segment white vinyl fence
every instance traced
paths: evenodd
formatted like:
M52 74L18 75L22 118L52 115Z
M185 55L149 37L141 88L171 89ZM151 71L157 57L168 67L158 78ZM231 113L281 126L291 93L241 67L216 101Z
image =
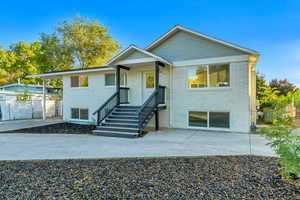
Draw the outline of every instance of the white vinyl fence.
M32 100L24 101L18 101L15 99L5 100L1 100L0 98L0 107L1 109L0 120L5 120L26 119L37 119L42 118L42 107L43 103L41 99ZM46 100L46 117L50 118L55 117L61 117L62 115L62 103L61 101L51 100Z

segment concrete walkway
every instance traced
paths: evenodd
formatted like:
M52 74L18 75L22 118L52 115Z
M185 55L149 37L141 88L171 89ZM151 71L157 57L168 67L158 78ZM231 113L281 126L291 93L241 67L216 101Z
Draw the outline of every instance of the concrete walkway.
M35 127L40 126L52 124L64 122L60 119L49 119L45 120L39 119L28 119L26 120L16 120L4 121L0 121L0 132L6 131L10 131L20 129Z
M217 132L167 129L160 131L150 133L143 138L133 139L113 138L89 135L44 134L0 134L0 160L22 160L45 159L59 159L82 158L108 158L131 157L154 157L177 156L190 156L213 155L237 155L250 154L268 156L274 156L273 151L266 145L267 141L261 136L235 133Z

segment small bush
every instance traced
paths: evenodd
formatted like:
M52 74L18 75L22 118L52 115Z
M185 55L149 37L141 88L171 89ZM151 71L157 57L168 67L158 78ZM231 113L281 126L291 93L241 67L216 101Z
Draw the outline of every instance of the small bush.
M290 127L272 126L274 127L262 128L259 132L263 134L272 141L268 144L274 149L275 153L279 156L279 162L282 166L281 170L283 177L290 179L296 179L300 178L300 135L293 134L293 129L294 131L296 127Z
M295 179L300 178L300 135L295 134L294 131L297 127L292 125L294 119L286 113L286 106L290 104L293 97L290 93L288 96L279 98L275 101L272 102L272 111L271 118L273 126L259 129L258 133L265 135L271 142L269 144L274 150L279 157L279 162L282 166L281 170L283 177L290 179Z

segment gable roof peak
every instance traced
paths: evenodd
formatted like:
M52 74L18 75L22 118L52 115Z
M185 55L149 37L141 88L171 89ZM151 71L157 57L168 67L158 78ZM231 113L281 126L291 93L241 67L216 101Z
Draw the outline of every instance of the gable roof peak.
M201 33L185 27L179 24L177 24L167 32L153 42L147 47L146 46L145 50L150 51L161 44L162 43L171 36L179 31L183 31L197 36L200 37L210 40L217 43L221 44L225 46L239 50L248 54L255 55L257 55L258 57L259 53L257 51L234 44L205 34Z
M135 50L146 55L156 59L156 60L160 61L169 65L171 65L171 63L169 61L154 54L138 47L137 46L132 44L133 45L130 45L125 49L113 58L108 62L108 65L111 65L118 60L124 56L125 56L131 53Z

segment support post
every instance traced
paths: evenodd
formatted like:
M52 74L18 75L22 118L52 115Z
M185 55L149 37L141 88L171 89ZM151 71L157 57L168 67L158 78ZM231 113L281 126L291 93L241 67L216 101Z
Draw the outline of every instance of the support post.
M116 91L118 92L117 99L117 103L119 106L120 102L120 66L116 66Z
M159 89L159 65L160 65L158 61L156 61L155 64L155 90L158 91ZM159 113L158 108L156 108L155 113L155 130L158 131L159 129ZM156 100L155 98L156 104L157 106L158 104L158 95L156 95Z
M43 120L46 120L46 81L47 80L43 79L43 92L42 103L42 107L43 109L42 114Z

